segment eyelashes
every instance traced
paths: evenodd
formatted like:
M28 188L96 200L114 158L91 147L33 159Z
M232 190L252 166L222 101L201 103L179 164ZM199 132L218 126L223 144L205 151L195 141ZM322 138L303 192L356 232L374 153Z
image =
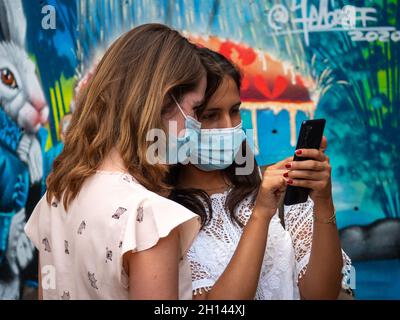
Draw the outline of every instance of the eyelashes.
M208 121L213 121L217 120L220 114L220 111L216 110L218 111L208 112L208 113L206 112L201 115L201 119Z
M201 119L208 120L214 120L218 117L219 113L220 112L213 112L211 113L206 113L201 116ZM234 109L230 110L230 114L232 115L236 115L240 113L240 109L236 107Z

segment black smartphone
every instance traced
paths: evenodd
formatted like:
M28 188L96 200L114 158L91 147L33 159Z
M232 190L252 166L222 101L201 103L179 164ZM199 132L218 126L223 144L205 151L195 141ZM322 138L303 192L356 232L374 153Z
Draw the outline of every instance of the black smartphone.
M322 139L325 125L326 121L325 119L315 119L313 120L306 120L302 122L297 142L296 149L319 149L321 144ZM286 191L284 202L285 205L292 205L300 203L306 202L310 191L310 189L308 188L292 186L288 185ZM294 161L300 161L309 160L309 158L303 157L299 157L294 154Z

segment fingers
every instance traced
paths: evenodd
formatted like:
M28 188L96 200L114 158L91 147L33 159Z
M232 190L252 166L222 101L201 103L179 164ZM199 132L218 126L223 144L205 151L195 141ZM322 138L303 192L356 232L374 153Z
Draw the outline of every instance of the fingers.
M283 160L280 161L275 164L276 168L279 169L283 169L285 168L285 164L291 161L293 161L294 157L292 156L290 157L288 157Z
M327 147L327 140L324 135L321 142L320 149L300 149L296 150L296 156L302 158L308 158L307 160L299 161L293 161L288 158L276 164L278 166L284 164L286 171L283 175L286 184L288 185L307 188L317 191L329 190L331 178L331 167L329 161L329 157L323 154ZM278 172L282 172L281 167L280 170L272 170ZM274 174L272 171L270 174Z
M325 161L326 159L326 157L323 151L315 149L299 149L295 151L296 155L296 156L301 157L310 158L314 160L321 161Z
M280 176L275 176L271 177L269 184L270 191L271 189L280 193L285 191L287 186L286 180L284 179L282 175Z
M264 176L264 178L262 182L262 188L269 190L285 190L286 186L286 181L284 177L283 178L283 173L282 173L278 175L272 175Z
M327 139L324 135L323 137L320 145L320 150L323 152L325 152L327 148Z
M290 157L289 157L274 164L268 167L267 170L270 169L274 169L272 170L279 169L285 169L285 165L291 161L293 161L294 157L292 156Z
M270 176L279 175L283 175L286 171L287 173L287 169L268 169L264 172L264 176Z
M295 161L291 162L286 165L286 169L295 170L306 170L319 171L330 170L330 166L328 162L324 162L312 160L306 160L304 161Z
M320 180L329 179L329 175L330 174L325 171L320 171L300 170L295 170L284 173L283 175L285 178L296 179L304 179L317 181Z
M330 160L328 156L325 156L325 162L329 164L330 162Z
M326 188L327 188L328 184L329 184L329 180L320 180L316 181L314 180L310 180L294 179L288 178L286 181L288 185L307 188L318 191L318 190L322 190Z

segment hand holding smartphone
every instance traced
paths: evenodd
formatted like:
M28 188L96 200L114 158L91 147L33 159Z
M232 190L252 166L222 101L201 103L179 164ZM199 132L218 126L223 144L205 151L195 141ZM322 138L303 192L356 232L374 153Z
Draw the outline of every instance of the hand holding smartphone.
M325 119L315 119L313 120L307 120L303 121L301 126L299 135L296 147L296 150L301 149L319 149L322 141L324 129L326 121ZM309 194L310 190L309 188L291 186L287 186L284 202L285 205L292 205L300 203L306 202ZM309 160L309 158L303 157L299 157L294 153L294 161L302 161Z

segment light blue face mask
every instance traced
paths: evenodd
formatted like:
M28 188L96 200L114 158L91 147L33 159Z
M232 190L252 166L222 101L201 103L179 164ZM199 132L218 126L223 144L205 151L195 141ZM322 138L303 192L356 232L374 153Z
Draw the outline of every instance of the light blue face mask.
M197 120L190 116L186 116L181 107L173 95L170 95L178 107L185 119L185 128L183 136L175 136L170 133L169 137L169 141L167 151L167 164L173 164L180 163L185 164L189 163L191 157L195 148L197 148L201 123L197 121Z
M237 126L229 128L203 129L200 130L200 141L198 147L193 154L197 162L193 164L198 168L204 171L222 170L230 166L235 160L236 155L239 151L243 141L245 139L245 135L242 129L242 121Z
M229 128L201 129L201 123L192 117L185 114L176 99L172 96L180 111L185 118L185 133L183 137L177 137L178 162L186 164L190 161L194 165L198 168L204 171L222 170L228 167L233 163L245 137L242 127L242 121L235 127Z

